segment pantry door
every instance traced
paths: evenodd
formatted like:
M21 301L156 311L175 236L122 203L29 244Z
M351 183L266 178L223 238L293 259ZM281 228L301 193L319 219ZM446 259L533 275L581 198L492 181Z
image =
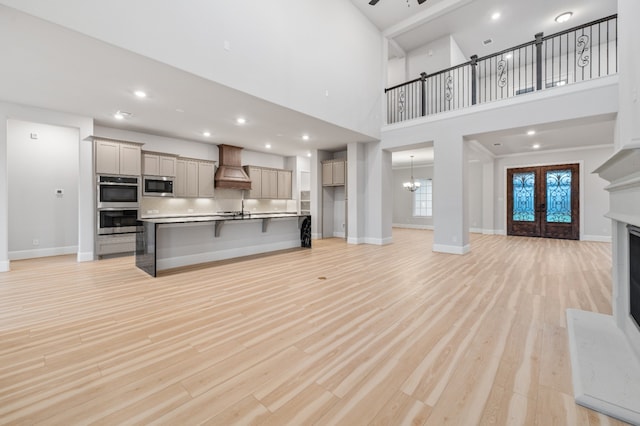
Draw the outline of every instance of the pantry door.
M507 170L507 235L568 239L579 240L579 164L560 165L517 168Z

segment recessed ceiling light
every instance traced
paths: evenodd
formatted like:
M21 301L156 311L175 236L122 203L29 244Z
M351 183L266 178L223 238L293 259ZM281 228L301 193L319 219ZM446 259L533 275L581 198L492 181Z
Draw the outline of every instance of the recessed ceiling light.
M486 46L493 43L493 41L490 37L489 39L487 39L483 41L482 42L483 45Z
M531 136L536 134L535 130L529 130L527 133L527 135Z
M540 144L535 144L533 145L532 146L533 149L538 149L540 148Z
M493 146L500 146L503 144L499 143L493 143Z
M141 90L136 90L134 93L135 96L139 98L146 98L147 96L146 92L145 92Z
M271 144L267 143L266 145L265 143L265 148L270 149L271 148Z
M498 20L501 16L500 12L495 12L491 15L491 19L495 21L496 20Z
M204 131L203 134L203 136L208 137L212 136L210 135L212 134L208 131Z
M246 119L242 117L239 117L236 119L236 123L241 125L246 123Z
M568 21L572 16L572 12L564 12L556 17L555 20L558 23L563 23Z
M122 111L118 111L114 114L114 118L118 119L119 120L130 117L132 114L129 112Z
M309 135L305 134L302 136L302 139L306 141L307 140L309 140Z

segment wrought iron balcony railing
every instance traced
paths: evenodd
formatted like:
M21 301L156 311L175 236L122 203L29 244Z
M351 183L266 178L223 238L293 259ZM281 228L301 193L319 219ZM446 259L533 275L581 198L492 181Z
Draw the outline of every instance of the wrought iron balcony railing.
M617 73L617 14L548 36L536 34L534 40L506 50L479 58L475 55L467 62L432 74L422 73L419 78L385 89L387 100L387 124L394 123L489 102L605 76Z

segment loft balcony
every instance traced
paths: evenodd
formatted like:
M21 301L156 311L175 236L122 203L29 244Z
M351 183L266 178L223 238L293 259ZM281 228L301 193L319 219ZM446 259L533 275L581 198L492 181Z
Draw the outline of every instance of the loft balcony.
M551 90L557 87L617 74L618 68L617 27L617 14L547 36L539 33L529 42L479 58L473 55L468 62L430 74L423 73L416 79L385 89L386 96L387 124L392 124L449 111L453 111L542 91Z

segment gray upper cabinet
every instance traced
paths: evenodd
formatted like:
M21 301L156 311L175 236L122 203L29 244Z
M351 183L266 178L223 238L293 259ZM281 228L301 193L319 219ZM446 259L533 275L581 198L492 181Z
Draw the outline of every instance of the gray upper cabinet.
M96 174L127 175L136 176L140 175L141 169L141 163L140 159L141 151L141 146L136 144L105 140L95 140L95 170Z
M213 197L214 191L213 185L214 185L215 162L200 161L193 159L176 159L176 174L174 190L175 196L181 198L209 198Z
M198 197L203 198L210 198L214 196L214 186L215 164L212 162L198 162Z
M176 177L176 162L177 160L175 156L165 155L157 153L145 152L143 154L143 170L145 175L156 176Z
M277 199L292 199L292 170L277 170L277 176L278 181L277 184Z
M257 166L244 166L245 170L250 177L252 186L247 196L248 199L292 199L292 171L288 170L269 168Z
M332 160L327 160L322 162L322 182L323 186L344 186L346 182L346 161L343 159L334 159Z
M262 175L260 167L248 166L244 168L251 180L251 189L248 193L247 198L250 199L258 199L262 198Z

